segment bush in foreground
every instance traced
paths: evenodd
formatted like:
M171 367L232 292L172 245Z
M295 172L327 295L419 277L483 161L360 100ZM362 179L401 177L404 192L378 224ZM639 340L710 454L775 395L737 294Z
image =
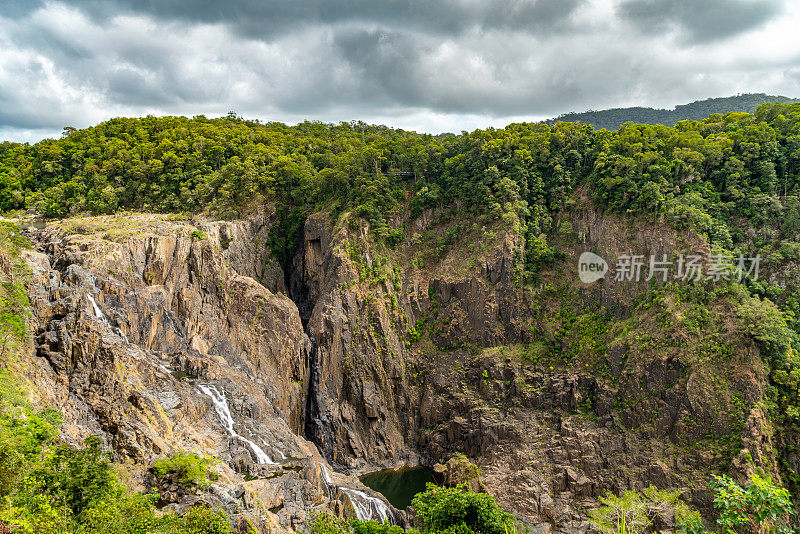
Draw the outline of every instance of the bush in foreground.
M0 518L0 533L5 529L15 533L36 534L143 534L154 532L169 534L231 534L231 527L223 512L204 507L195 507L183 514L156 514L155 504L156 494L132 494L119 482L109 455L102 450L100 437L89 437L84 448L78 449L57 442L60 414L51 408L36 412L24 403L24 395L6 383L0 405ZM161 463L167 472L176 472L192 483L202 483L206 479L209 460L184 453L175 455Z

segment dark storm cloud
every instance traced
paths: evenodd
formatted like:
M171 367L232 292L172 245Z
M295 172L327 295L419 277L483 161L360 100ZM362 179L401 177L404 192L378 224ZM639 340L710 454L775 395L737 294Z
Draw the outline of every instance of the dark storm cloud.
M42 128L57 132L65 125L83 127L113 116L155 114L216 115L232 110L249 117L290 122L308 118L330 121L360 119L431 131L456 131L506 121L540 119L570 111L632 105L668 106L701 98L753 91L800 95L797 25L800 21L800 7L774 0L706 0L702 2L631 0L408 0L260 1L86 0L37 2L0 0L0 138L33 139ZM736 38L749 30L757 31L756 38Z
M422 56L426 53L425 46L420 39L407 34L377 30L370 31L356 29L338 32L334 35L333 42L335 51L347 64L351 66L361 82L354 97L359 100L377 98L387 103L393 102L403 105L415 105L420 103L422 87L417 78L416 70Z
M573 10L586 0L473 0L469 1L449 0L391 0L380 2L373 0L270 0L266 1L254 0L203 1L191 2L172 0L75 0L69 3L100 20L123 14L147 15L157 19L195 23L222 23L230 25L239 33L248 37L267 38L295 30L301 26L327 25L354 22L366 24L388 25L397 29L417 30L440 35L456 35L471 28L525 30L548 30L556 27L567 18ZM22 2L11 0L0 0L0 7L8 8L13 17L33 11L47 2L36 0Z
M151 78L135 70L127 68L121 68L110 73L107 78L106 85L108 92L114 95L114 99L136 105L154 105L159 106L173 104L180 98L176 95L167 91L162 78L151 77Z
M623 2L619 9L621 16L637 26L643 32L661 32L676 28L688 42L700 43L729 38L741 33L761 26L781 13L784 6L785 0L629 0Z

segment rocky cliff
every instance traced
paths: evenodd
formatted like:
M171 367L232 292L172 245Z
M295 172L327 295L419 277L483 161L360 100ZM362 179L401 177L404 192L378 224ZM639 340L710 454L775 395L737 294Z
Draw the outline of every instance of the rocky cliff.
M269 224L265 218L229 223L187 224L158 217L134 216L84 219L27 230L36 247L24 254L32 273L27 284L34 322L34 348L27 364L29 388L39 403L60 407L64 415L63 438L79 446L88 434L100 435L118 460L132 466L135 484L146 484L146 468L153 459L182 449L221 458L222 478L202 497L162 492L162 500L180 508L200 500L225 507L241 520L249 519L263 530L302 527L309 511L327 508L340 515L354 514L360 506L366 515L385 513L389 507L353 479L334 474L314 446L301 437L312 344L304 332L296 305L283 293L283 274L269 259L262 243Z
M324 212L306 219L302 242L287 273L272 260L266 241L274 217L268 212L240 222L183 221L143 215L75 219L26 229L35 246L26 256L32 272L27 286L35 322L34 346L26 369L38 401L60 407L65 413L64 439L78 443L88 434L100 434L119 460L138 466L140 484L149 461L174 451L189 450L221 458L224 477L204 498L261 523L261 529L302 528L308 513L315 509L377 517L388 512L387 505L349 476L377 468L440 461L455 452L465 453L481 466L486 488L525 522L543 528L587 528L586 513L605 489L681 488L685 499L710 514L707 480L712 471L726 470L740 475L757 465L777 475L774 436L759 403L767 379L755 345L726 321L725 298L706 303L711 316L698 328L687 320L692 304L669 293L642 304L648 284L605 279L587 286L579 283L573 266L584 249L610 257L632 251L644 254L703 249L704 240L659 224L601 215L579 198L578 207L564 213L556 243L566 256L553 267L544 266L536 285L521 280L521 231L507 221L455 222L432 211L397 219L408 235L395 249L380 242L365 222L347 214L334 221ZM169 496L177 507L199 497Z

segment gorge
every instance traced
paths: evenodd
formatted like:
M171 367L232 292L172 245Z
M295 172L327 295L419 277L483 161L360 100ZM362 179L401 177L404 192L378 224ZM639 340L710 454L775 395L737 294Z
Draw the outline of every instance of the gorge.
M440 492L454 486L494 498L520 528L540 534L590 532L592 516L609 496L669 490L711 529L720 516L711 485L722 473L743 484L759 475L796 492L798 463L796 288L800 287L800 199L775 192L780 179L793 191L798 158L789 124L800 124L800 104L764 106L754 115L730 114L676 127L629 125L614 133L574 124L520 125L440 138L375 127L366 133L349 125L263 125L231 119L120 119L37 146L3 146L2 161L24 182L26 210L12 206L0 229L6 335L4 365L27 397L8 409L0 379L0 407L10 430L49 407L61 413L56 440L36 450L46 459L52 450L89 451L93 435L111 456L117 479L134 495L151 495L158 513L183 518L198 508L218 510L238 532L307 532L319 516L392 522L399 528L425 528L405 486L388 498L394 476L420 467L415 493L430 477ZM731 263L714 280L620 276L620 258L662 258L672 265L690 256L708 273L719 256L764 258L759 276L746 276ZM209 471L209 479L189 484L159 466L189 453ZM609 264L609 273L588 283L579 277L579 260L587 251ZM152 138L173 171L153 174L135 153L154 155L144 138ZM674 511L650 510L650 531L683 529ZM742 141L755 130L781 141ZM176 209L195 202L203 194L204 209ZM16 199L0 185L0 203ZM212 138L227 142L212 151Z
M525 339L525 298L513 282L512 260L517 236L500 230L473 266L461 264L457 245L433 270L424 271L382 256L363 228L334 227L324 212L308 218L290 279L296 290L285 293L284 275L263 244L272 214L267 212L253 219L229 222L178 221L158 216L138 215L83 218L26 230L34 247L22 253L33 274L28 290L36 325L35 346L26 362L27 378L43 402L60 407L65 415L63 431L77 447L88 432L100 435L119 462L133 462L143 482L147 465L156 457L183 449L222 459L223 476L203 498L272 528L301 529L309 511L350 506L358 519L404 517L360 483L355 476L380 468L434 464L459 451L481 465L485 484L504 506L533 528L587 528L585 511L604 489L689 486L688 498L700 509L711 508L703 482L709 466L723 461L721 454L679 447L678 433L730 432L730 418L706 403L714 396L683 363L671 356L633 354L618 346L608 353L630 385L611 385L579 366L553 368L525 361L518 344ZM573 228L599 250L613 248L617 222L583 209L572 215ZM743 435L744 451L776 470L776 460L758 408L751 409ZM623 308L634 288L620 289L612 280L577 296L584 305ZM422 317L438 326L428 332L433 341L408 342L408 332ZM653 225L635 236L642 247L674 239ZM650 409L620 404L620 400L642 386L653 393L643 401ZM742 395L757 391L756 376L743 378ZM193 496L174 504L178 507L194 502ZM289 296L300 294L299 307Z

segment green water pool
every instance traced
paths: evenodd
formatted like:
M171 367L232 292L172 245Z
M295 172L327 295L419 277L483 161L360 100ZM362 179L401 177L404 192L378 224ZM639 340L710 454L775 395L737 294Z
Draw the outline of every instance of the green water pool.
M433 470L429 467L420 466L416 467L407 467L399 469L388 469L365 474L360 477L360 481L368 487L383 494L392 505L399 510L403 510L411 504L411 500L416 494L425 490L426 483L432 481Z

